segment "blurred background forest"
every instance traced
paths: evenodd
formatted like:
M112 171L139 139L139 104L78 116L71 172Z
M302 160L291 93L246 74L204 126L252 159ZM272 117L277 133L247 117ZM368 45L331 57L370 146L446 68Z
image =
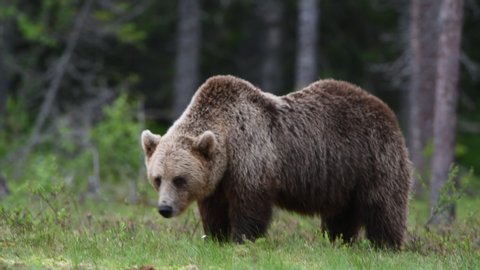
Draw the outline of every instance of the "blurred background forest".
M143 157L139 143L140 131L147 127L158 133L163 133L185 108L197 87L210 76L218 74L231 74L250 81L264 90L280 95L299 89L320 78L333 78L352 82L380 97L397 113L416 169L414 190L418 198L429 198L437 203L441 185L450 178L453 182L447 193L452 195L461 188L467 196L478 195L480 182L480 0L349 0L337 1L303 0L256 1L250 0L181 0L175 1L127 0L0 0L0 196L20 196L22 188L32 185L47 186L56 181L74 188L80 200L102 197L107 193L113 193L132 202L146 200L149 189L143 169ZM448 175L452 161L458 166Z

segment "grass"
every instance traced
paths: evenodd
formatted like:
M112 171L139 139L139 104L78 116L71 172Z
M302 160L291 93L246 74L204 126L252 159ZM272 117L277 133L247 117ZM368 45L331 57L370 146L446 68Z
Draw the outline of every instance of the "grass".
M153 206L146 204L129 205L121 200L109 199L79 203L72 199L76 196L63 188L13 194L2 202L0 209L0 269L142 269L146 269L150 266L156 269L372 269L480 269L480 198L462 198L458 203L458 220L451 229L430 233L423 228L428 213L424 202L412 201L410 209L408 237L404 250L400 252L379 251L371 248L367 240L360 240L352 246L330 243L320 231L320 220L316 218L307 218L278 210L267 237L245 245L221 244L201 239L203 232L194 206L180 218L170 220L160 219Z

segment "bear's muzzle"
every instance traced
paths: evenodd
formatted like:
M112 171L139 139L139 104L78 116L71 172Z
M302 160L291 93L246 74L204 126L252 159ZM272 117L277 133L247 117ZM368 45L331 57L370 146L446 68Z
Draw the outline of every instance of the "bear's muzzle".
M158 210L159 214L165 218L169 218L172 217L173 209L171 206L166 205L162 205L158 207Z

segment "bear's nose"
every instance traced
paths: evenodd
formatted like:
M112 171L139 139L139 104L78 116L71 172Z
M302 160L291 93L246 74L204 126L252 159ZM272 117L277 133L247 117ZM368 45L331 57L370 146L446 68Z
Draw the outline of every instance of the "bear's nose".
M166 218L170 218L172 215L173 210L171 206L161 205L163 206L159 206L158 211L160 215Z

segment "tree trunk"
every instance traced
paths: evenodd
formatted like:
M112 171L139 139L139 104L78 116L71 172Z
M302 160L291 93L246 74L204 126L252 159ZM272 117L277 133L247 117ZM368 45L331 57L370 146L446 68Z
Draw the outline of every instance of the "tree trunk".
M409 123L409 148L412 161L416 170L415 177L415 185L414 189L417 196L421 195L422 187L420 182L420 178L425 179L428 169L428 161L424 153L425 148L433 136L433 115L434 107L432 106L435 96L435 90L437 54L438 24L439 5L437 0L412 0L410 8L410 30L409 45L410 55L409 59L410 67L410 86L408 99L410 108Z
M6 53L5 48L0 48L0 130L2 130L4 121L5 107L7 103L8 80L7 70L5 64L5 58L2 54ZM8 194L8 188L5 179L0 173L0 200ZM0 45L3 46L5 41L0 41Z
M459 64L461 33L463 10L463 0L443 0L441 6L439 22L438 56L436 88L435 93L435 105L433 150L432 165L432 177L430 183L430 204L431 224L436 225L443 224L447 224L454 219L454 208L452 204L446 205L440 205L439 202L440 191L448 179L448 172L452 165L454 158L455 132L457 119L456 114L458 92L457 88L459 69Z
M7 196L9 193L9 191L6 182L5 178L0 174L0 200Z
M178 118L188 105L198 85L199 69L199 58L201 27L201 17L200 0L178 0L178 7L177 42L177 47L175 67L174 90L174 98L173 119Z
M299 0L298 5L298 21L297 36L298 40L297 47L296 72L295 83L296 88L301 88L306 86L318 78L317 69L316 52L319 15L319 9L318 0Z
M3 127L4 121L4 116L6 108L6 104L8 95L7 94L9 90L9 75L7 67L7 63L5 62L6 56L9 52L9 44L11 36L9 35L11 31L10 31L10 24L4 23L2 30L0 27L0 38L4 40L0 40L0 131Z
M6 109L7 94L9 86L8 81L8 76L4 61L4 57L0 56L0 131L3 127L4 119L5 108Z
M260 16L264 23L265 27L265 32L263 52L263 56L261 86L262 89L274 93L278 94L282 84L282 74L280 56L281 58L282 32L281 24L283 16L283 2L274 0L259 1L259 10Z

